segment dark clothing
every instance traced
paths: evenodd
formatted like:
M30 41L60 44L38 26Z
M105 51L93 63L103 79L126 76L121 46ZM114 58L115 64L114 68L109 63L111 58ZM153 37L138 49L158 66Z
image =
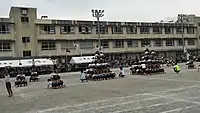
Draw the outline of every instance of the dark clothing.
M6 87L7 89L11 89L11 83L10 82L6 82Z
M6 82L6 88L9 95L9 97L14 95L13 94L11 87L11 83L10 82Z

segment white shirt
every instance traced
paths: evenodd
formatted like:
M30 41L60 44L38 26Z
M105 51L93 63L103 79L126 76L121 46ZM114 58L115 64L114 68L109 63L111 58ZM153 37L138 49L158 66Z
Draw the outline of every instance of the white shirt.
M146 64L141 64L142 68L145 69L146 68Z
M10 75L6 75L8 76L5 76L5 82L10 82Z
M54 75L57 75L55 73L51 73L51 76L49 77L53 78Z
M81 73L80 78L82 80L86 79L85 74L86 73Z
M120 70L121 74L124 75L125 75L125 74L124 70Z
M52 86L52 81L49 81L48 83L48 87L51 88Z

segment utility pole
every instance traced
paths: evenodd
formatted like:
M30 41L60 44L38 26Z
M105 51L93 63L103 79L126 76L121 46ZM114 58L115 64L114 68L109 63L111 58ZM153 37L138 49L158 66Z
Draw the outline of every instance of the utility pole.
M187 50L185 46L184 33L184 21L188 21L187 16L188 15L182 14L178 14L178 22L182 23L181 24L181 30L182 44L183 50L183 54L186 58L187 52Z
M96 18L97 19L97 23L98 35L98 47L100 52L101 48L101 44L100 33L100 25L99 21L100 23L100 18L104 16L103 12L104 14L104 10L96 10L98 9L94 10L92 8L91 13L92 11L92 16Z

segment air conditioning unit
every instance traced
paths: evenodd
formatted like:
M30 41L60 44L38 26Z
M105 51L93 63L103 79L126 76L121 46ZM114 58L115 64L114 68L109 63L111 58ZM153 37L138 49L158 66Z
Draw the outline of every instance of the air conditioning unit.
M27 13L27 10L22 10L22 13L23 15L27 15L28 11Z
M86 32L85 27L82 27L82 33L85 33Z
M92 29L90 28L88 28L88 32L91 33L92 31Z
M75 31L74 32L74 27L70 27L71 32L74 33Z

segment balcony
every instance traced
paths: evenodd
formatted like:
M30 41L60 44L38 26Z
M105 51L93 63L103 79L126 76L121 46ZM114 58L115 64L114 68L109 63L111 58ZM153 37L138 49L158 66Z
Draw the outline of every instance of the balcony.
M15 40L14 37L14 33L10 31L0 31L0 40Z

